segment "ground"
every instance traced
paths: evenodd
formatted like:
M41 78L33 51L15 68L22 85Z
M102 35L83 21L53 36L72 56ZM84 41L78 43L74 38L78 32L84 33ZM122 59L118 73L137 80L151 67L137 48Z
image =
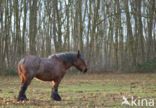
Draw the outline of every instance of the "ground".
M134 73L129 74L117 73L94 74L89 73L87 74L83 74L79 73L73 75L67 74L62 81L59 88L59 92L62 98L62 101L58 102L54 101L50 99L51 85L49 82L45 82L38 80L34 79L29 87L27 91L27 96L30 100L22 102L18 102L17 103L16 98L18 94L20 84L19 79L18 77L8 77L0 76L0 107L15 108L19 108L17 107L24 108L44 108L51 108L49 107L56 108L110 108L125 108L129 106L127 105L121 105L122 101L123 101L122 97L124 96L128 98L129 102L130 101L132 96L137 99L153 99L156 100L156 74ZM145 108L149 107L147 103L143 103L143 106L132 106L135 107Z

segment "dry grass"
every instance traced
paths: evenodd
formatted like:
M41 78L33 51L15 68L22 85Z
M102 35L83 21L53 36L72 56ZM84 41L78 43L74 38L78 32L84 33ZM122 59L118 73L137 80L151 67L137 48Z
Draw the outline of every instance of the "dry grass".
M33 80L27 91L27 96L29 99L29 101L21 102L17 102L16 99L18 93L19 87L19 82L18 77L0 77L0 107L10 107L17 108L17 107L24 108L22 107L32 108L36 107L37 108L47 108L51 107L56 108L72 108L70 107L77 108L83 108L81 107L88 108L96 107L99 108L118 108L122 107L121 104L122 100L122 96L132 96L144 98L156 98L156 74L85 74L69 75L68 73L62 81L59 90L63 100L61 102L57 102L50 100L51 84L48 82L44 82L37 80Z

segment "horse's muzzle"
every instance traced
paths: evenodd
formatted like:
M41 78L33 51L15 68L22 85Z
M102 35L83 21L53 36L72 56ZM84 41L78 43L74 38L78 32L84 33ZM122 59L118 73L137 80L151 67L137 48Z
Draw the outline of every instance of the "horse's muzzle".
M83 72L86 73L88 69L86 67Z

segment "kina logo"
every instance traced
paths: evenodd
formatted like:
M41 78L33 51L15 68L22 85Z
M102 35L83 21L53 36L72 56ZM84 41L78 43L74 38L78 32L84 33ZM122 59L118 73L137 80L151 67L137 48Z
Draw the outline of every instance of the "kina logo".
M121 105L134 106L141 106L154 107L154 99L148 98L149 99L145 98L136 98L133 96L132 96L128 98L126 96L122 96L122 100Z
M124 105L130 105L129 101L128 100L124 95L122 98L123 100L121 104Z

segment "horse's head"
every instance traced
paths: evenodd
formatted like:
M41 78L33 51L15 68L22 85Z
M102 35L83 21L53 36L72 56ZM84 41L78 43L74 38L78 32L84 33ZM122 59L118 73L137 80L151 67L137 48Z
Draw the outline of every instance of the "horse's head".
M87 65L84 59L84 58L80 53L80 51L78 51L76 58L75 62L74 60L74 65L76 68L84 73L87 72L88 68L87 70Z

